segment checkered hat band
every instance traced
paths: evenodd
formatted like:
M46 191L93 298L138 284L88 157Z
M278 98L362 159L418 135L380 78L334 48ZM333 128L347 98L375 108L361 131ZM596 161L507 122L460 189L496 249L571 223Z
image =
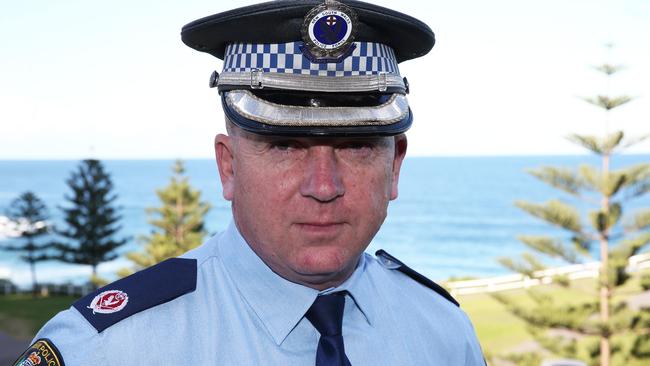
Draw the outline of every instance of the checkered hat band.
M354 42L356 46L351 54L339 62L323 63L312 63L301 51L302 42L290 42L279 44L257 44L237 43L229 44L226 48L223 72L249 72L255 69L260 69L264 72L321 76L336 76L375 75L381 73L394 74L399 76L399 70L393 48L380 43L366 42Z

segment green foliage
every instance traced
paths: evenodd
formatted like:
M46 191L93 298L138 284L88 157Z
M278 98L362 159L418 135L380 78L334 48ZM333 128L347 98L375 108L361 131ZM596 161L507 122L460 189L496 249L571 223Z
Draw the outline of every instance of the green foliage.
M97 288L102 287L112 282L108 280L95 274L91 275L91 276L89 280L89 284L95 288Z
M583 189L583 183L579 176L569 169L548 166L544 166L537 169L532 169L527 172L542 181L556 188L573 195L579 195L582 187Z
M530 248L536 251L553 257L562 259L571 264L579 263L579 255L574 248L569 247L560 240L544 236L538 236L522 235L517 238L520 241Z
M559 355L564 358L573 359L578 357L578 343L575 337L571 334L566 335L552 334L548 335L531 326L528 331L541 346L557 355Z
M134 268L120 270L119 275L124 276L141 269L148 267L166 259L178 256L200 245L203 241L206 234L204 227L204 218L210 208L209 203L201 200L201 192L191 187L189 180L184 174L185 170L182 161L176 161L173 170L173 175L168 186L156 192L162 206L147 209L150 219L149 223L157 229L150 235L142 237L140 241L144 244L144 252L131 252L126 255L134 264Z
M608 174L604 174L603 179L603 191L600 191L604 197L611 197L617 194L620 190L620 189L626 185L627 176L619 172L612 172Z
M506 356L505 359L519 366L539 366L542 361L542 357L537 353L529 352L531 353L525 353L511 354Z
M597 323L590 317L597 308L597 303L583 303L578 305L572 304L557 304L552 297L544 293L532 289L528 291L529 298L533 300L535 306L520 306L515 302L511 301L507 296L496 294L495 298L505 306L515 315L526 322L534 330L548 328L565 329L579 331L585 334L596 334Z
M581 146L598 155L609 155L622 152L626 149L639 143L650 137L650 135L646 135L635 137L625 137L624 131L617 131L603 137L587 135L570 134L567 139L576 144Z
M647 135L638 136L626 139L626 140L623 144L619 149L619 152L637 144L649 138L650 138L650 134L645 134Z
M591 258L591 254L590 252L591 248L592 240L584 234L578 234L580 235L575 235L571 237L571 242L575 250L582 255L587 258Z
M567 137L569 140L587 149L596 154L600 155L611 154L619 145L622 141L624 136L624 131L618 131L602 137L587 135L572 134Z
M610 284L607 286L610 288L621 286L631 277L627 270L628 261L631 256L638 254L640 250L650 243L650 232L644 232L633 237L630 236L620 241L617 246L610 250L609 255L609 263L608 276Z
M638 164L622 170L626 177L626 184L625 188L626 194L626 199L630 199L638 197L650 192L650 164Z
M578 211L573 207L558 200L551 200L544 204L536 204L524 201L516 201L515 205L533 216L540 218L549 223L576 233L582 233L582 227Z
M650 290L650 274L646 274L641 277L640 284L643 290L645 291Z
M90 265L94 276L96 276L96 269L99 264L117 258L116 249L125 244L127 239L114 240L114 236L120 229L118 222L121 218L113 205L118 197L112 192L114 187L110 177L99 160L83 160L66 182L73 194L64 197L70 203L70 207L61 207L67 225L66 229L56 229L57 234L68 240L55 242L55 247L59 252L57 259L69 263Z
M625 226L628 231L637 231L650 229L650 209L646 209L638 212L633 217L628 225Z
M5 245L1 249L8 251L24 252L19 258L28 263L30 267L32 278L32 290L33 294L37 293L36 263L50 259L48 252L51 247L50 243L39 243L37 239L47 235L49 230L47 223L48 215L47 208L44 202L37 196L33 192L27 191L12 201L7 212L8 217L13 221L22 223L25 227L20 237L24 242L23 244L9 245Z
M568 288L570 286L571 282L570 277L567 275L556 275L552 277L553 283L562 287Z
M22 221L25 225L25 229L21 234L21 238L23 238L29 243L34 244L32 240L47 234L49 229L46 222L48 218L47 208L44 202L32 192L27 191L21 194L20 196L13 200L7 212L8 217L14 222L18 222Z
M631 329L634 330L639 330L650 327L650 308L646 307L642 307L640 312L638 312L635 316L635 318Z
M650 334L643 334L635 339L631 352L636 358L650 358Z
M578 172L581 178L584 183L584 187L591 192L601 192L603 188L602 185L602 179L601 175L596 168L589 165L580 165Z
M585 188L592 192L598 193L606 197L611 197L615 195L623 188L629 185L628 180L628 176L626 172L618 171L603 173L591 166L587 165L581 165L579 169L579 173Z
M533 256L528 253L523 253L521 260L514 260L510 258L506 257L501 257L497 259L501 265L511 270L522 274L528 277L534 277L535 272L542 270L545 268L541 262L540 262Z
M596 70L606 75L610 76L617 72L622 70L624 67L620 65L603 64L595 67Z
M581 358L593 365L610 359L622 365L642 358L650 360L650 311L631 309L625 302L616 301L615 294L631 277L628 271L629 258L643 250L650 242L650 209L642 209L630 217L624 217L624 202L650 192L650 164L640 164L615 170L610 168L612 156L647 138L627 139L622 130L600 136L572 134L567 138L602 158L600 167L581 165L577 170L547 166L528 171L530 174L547 184L591 205L592 209L582 212L571 204L556 199L541 203L518 201L514 204L527 213L569 233L570 245L561 239L539 236L522 235L517 238L536 254L525 253L521 259L499 258L500 263L510 269L530 277L536 277L535 269L545 266L542 258L552 258L573 264L589 259L592 243L598 243L601 253L609 253L602 259L596 291L591 299L577 303L563 303L548 295L531 290L528 295L531 302L523 303L501 295L493 296L514 315L526 323L530 334L545 349L557 355L569 358ZM611 97L600 95L585 100L608 111L632 101L628 96ZM614 75L621 67L604 64L597 69L607 75ZM556 275L552 278L555 286L570 287L569 278ZM634 339L632 347L623 347L619 341L623 339ZM609 352L601 351L601 341L609 345ZM583 216L591 223L590 227L581 225ZM650 288L650 280L644 279L644 287Z
M614 151L614 149L618 147L622 141L624 137L624 131L617 131L605 136L602 140L600 144L603 152L610 153Z
M566 138L574 143L580 145L585 148L596 154L601 155L611 152L612 147L608 143L609 139L602 139L596 136L586 135L571 134Z
M616 203L611 203L606 212L601 209L589 212L589 216L591 223L593 227L597 232L602 233L606 232L612 227L616 225L619 221L621 217L622 213L622 208L620 204Z
M604 95L599 95L594 98L582 98L589 103L597 106L609 111L610 110L620 106L632 100L630 97L626 96L611 97Z
M650 243L650 231L645 231L634 236L629 235L624 239L620 240L617 246L610 251L610 258L618 256L626 257L626 261L630 257L637 254L643 248Z
M634 317L633 325L631 330L641 332L635 339L629 351L631 358L646 360L650 359L650 332L646 331L650 328L650 308L642 308Z

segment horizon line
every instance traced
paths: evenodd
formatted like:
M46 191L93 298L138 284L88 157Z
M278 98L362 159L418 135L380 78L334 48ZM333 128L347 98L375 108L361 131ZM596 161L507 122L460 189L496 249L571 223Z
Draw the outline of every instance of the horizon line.
M214 160L214 157L119 157L90 157L76 158L68 157L52 158L40 157L18 158L4 158L0 157L0 162L54 161L78 161L90 159L105 161L160 161L181 160L185 161L194 160ZM407 155L406 158L459 158L518 157L571 157L598 156L590 152L582 153L516 153L468 154L421 154ZM625 152L614 154L614 156L650 156L650 152L634 152L628 153Z

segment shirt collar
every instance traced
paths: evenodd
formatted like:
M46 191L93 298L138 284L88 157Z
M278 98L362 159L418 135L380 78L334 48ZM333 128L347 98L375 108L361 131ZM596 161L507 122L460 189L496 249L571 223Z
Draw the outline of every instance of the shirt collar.
M373 297L373 284L368 275L367 269L368 263L367 255L363 253L356 268L352 275L344 282L335 288L328 289L320 293L325 294L342 291L347 291L357 307L362 313L371 327L376 317L376 310L373 304L375 304L377 299Z
M316 290L287 280L273 272L257 255L250 247L237 229L236 225L233 220L225 232L226 241L218 249L224 265L244 299L263 323L276 344L280 345L289 334L301 320L318 295L340 291L347 291L371 325L374 315L371 299L371 282L363 279L366 267L366 261L363 254L352 276L338 287L325 290L320 293Z
M233 220L226 231L226 238L225 245L220 245L219 249L224 265L244 299L260 319L274 340L276 344L280 345L286 337L302 318L318 295L318 291L289 281L274 273L257 255L249 246L238 230Z

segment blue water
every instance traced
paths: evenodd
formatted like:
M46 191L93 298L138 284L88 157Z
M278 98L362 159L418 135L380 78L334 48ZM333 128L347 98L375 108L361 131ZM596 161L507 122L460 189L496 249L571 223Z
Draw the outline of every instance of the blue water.
M515 255L522 252L524 248L515 238L520 234L543 233L562 236L563 232L524 214L512 204L516 199L524 199L539 202L558 197L573 203L569 196L546 186L526 173L526 169L547 165L574 167L586 163L594 164L598 162L593 156L569 156L527 157L447 157L406 158L401 175L399 198L390 205L388 218L368 250L373 252L381 247L431 278L444 279L453 276L490 276L508 273L496 261L496 257ZM132 239L120 252L137 250L141 248L136 238L151 231L144 208L159 205L155 191L168 183L173 162L164 160L116 160L104 162L114 181L123 219L120 235ZM70 193L64 181L75 168L77 161L0 161L0 216L15 197L25 190L34 191L48 206L54 223L61 223L61 214L57 206L68 206L63 196ZM214 206L206 219L208 232L214 233L223 230L230 220L230 205L222 197L216 164L211 160L191 160L186 162L187 173L193 186L201 190L204 198ZM56 262L43 262L37 266L39 277L49 282L80 281L91 271L85 266L63 264ZM0 251L0 267L9 268L12 280L22 285L28 284L30 280L27 266L14 253ZM99 274L112 279L116 270L128 264L123 258L99 266ZM650 155L630 155L618 157L614 162L614 167L646 162L650 162ZM650 194L627 205L628 213L640 207L650 207Z

